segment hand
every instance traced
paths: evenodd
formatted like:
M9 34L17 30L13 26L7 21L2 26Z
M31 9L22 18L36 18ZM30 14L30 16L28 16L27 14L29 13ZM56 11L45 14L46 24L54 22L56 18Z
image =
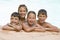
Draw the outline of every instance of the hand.
M10 23L6 25L10 26L8 27L12 27L12 25Z

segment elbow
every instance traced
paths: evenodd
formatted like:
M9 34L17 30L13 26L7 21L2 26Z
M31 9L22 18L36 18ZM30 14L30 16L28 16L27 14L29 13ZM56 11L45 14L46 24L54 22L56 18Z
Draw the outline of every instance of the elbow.
M6 30L6 27L3 27L2 30Z
M20 32L22 29L23 28L16 28L15 31Z

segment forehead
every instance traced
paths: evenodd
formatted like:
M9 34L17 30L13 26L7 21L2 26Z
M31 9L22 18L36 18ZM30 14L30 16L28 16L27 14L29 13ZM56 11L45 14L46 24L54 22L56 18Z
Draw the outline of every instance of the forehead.
M42 13L40 14L38 15L40 16L46 16L46 14Z
M20 19L16 16L16 17L15 16L11 16L11 18L16 18Z
M36 17L36 15L32 13L31 13L27 16L30 17Z
M26 7L20 7L19 9L21 10L22 9L26 10Z
M37 16L35 14L31 13L27 16Z

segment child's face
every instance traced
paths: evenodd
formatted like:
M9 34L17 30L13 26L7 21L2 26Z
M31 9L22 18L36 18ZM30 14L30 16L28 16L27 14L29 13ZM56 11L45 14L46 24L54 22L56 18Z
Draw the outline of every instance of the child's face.
M11 16L10 22L12 23L10 24L15 24L15 25L19 23L19 18L17 17Z
M25 7L21 7L19 10L19 13L21 18L25 18L27 12Z
M32 13L31 12L27 18L28 23L31 25L35 23L36 19L35 14Z
M38 19L40 23L44 23L47 17L46 15L40 14L39 13Z

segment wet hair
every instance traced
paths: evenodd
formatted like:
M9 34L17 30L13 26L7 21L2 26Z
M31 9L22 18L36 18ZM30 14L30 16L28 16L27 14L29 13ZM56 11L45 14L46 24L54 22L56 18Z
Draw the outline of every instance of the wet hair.
M38 12L38 17L40 14L45 15L46 15L47 18L47 11L44 9L40 9Z
M14 17L18 17L20 21L20 18L19 13L15 12L14 11L11 15L11 17L14 16Z
M36 13L33 11L29 11L27 15L27 18L31 12L33 14L36 16Z
M18 13L21 7L25 7L26 8L26 12L28 12L27 6L23 4L19 5L18 9Z

